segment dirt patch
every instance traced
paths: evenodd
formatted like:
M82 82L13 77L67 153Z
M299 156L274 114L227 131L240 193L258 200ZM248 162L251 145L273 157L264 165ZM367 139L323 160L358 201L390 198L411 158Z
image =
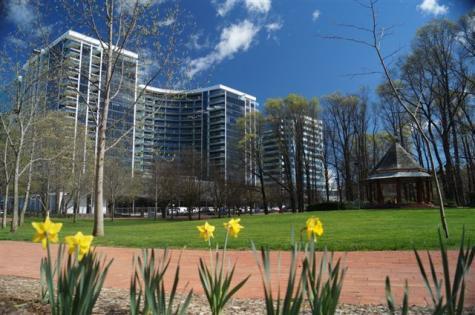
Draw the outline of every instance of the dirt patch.
M38 315L50 314L48 305L42 304L39 299L40 291L40 286L38 280L26 278L9 276L0 276L0 315L8 314L21 315L40 314ZM115 315L128 314L129 301L128 290L104 288L94 310L94 314L113 314ZM265 314L265 308L264 301L257 299L233 299L229 304L224 313L232 315L259 314ZM336 314L342 315L357 314L365 315L389 314L386 306L378 305L353 305L341 304ZM204 315L209 313L208 305L204 296L194 295L190 306L188 310L188 314ZM411 309L411 314L432 314L428 308L414 306ZM475 307L465 313L468 314L475 314ZM305 310L301 314L310 314L309 310Z

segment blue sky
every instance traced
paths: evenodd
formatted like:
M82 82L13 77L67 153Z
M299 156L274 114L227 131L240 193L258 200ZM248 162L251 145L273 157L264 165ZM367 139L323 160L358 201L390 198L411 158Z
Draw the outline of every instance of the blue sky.
M221 83L256 96L262 105L268 97L283 97L289 93L298 93L307 97L320 96L336 91L347 93L355 92L364 85L372 91L381 80L381 74L357 76L351 74L380 71L374 52L369 48L354 43L324 39L322 35L339 35L364 39L367 35L352 29L342 27L338 24L350 24L368 27L370 22L369 12L353 0L181 0L181 6L192 18L195 26L187 32L191 37L188 47L189 65L188 74L193 80L193 85L208 85ZM456 20L471 8L471 1L453 0L380 0L377 5L379 23L383 26L394 26L393 35L384 39L383 50L388 54L400 48L399 56L407 51L417 29L434 18L445 18ZM28 0L0 0L0 44L7 39L9 30L17 23L22 23L34 14L28 11ZM168 3L173 0L154 0Z
M271 4L267 12L255 12L246 5L246 1L227 1L236 3L224 16L219 16L219 11L225 1L216 2L196 1L186 7L195 12L200 12L197 17L204 34L209 35L200 39L211 46L208 50L201 49L201 57L213 50L213 45L219 45L220 33L225 28L248 19L258 29L257 34L250 40L250 44L234 54L211 67L195 75L211 83L220 82L255 95L262 104L268 97L280 97L292 93L298 93L308 97L316 96L320 97L333 91L355 92L362 86L368 86L372 91L381 80L381 74L355 76L351 74L379 71L380 68L372 49L354 43L324 39L322 35L335 34L364 39L366 34L339 26L339 24L352 24L369 27L370 23L369 12L355 1L347 0L293 0L253 1ZM393 35L385 39L382 49L388 54L397 49L402 49L398 56L407 52L417 29L434 18L445 18L456 20L468 11L471 5L469 1L380 0L377 5L379 23L383 26L395 26ZM269 25L273 25L269 33Z

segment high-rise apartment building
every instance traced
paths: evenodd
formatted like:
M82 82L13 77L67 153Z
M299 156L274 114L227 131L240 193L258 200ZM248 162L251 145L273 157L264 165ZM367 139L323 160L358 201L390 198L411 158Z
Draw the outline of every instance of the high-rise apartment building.
M78 124L85 126L85 136L89 136L93 139L97 139L97 131L96 124L98 112L103 100L101 93L104 86L106 53L99 40L84 35L73 31L68 31L54 41L47 47L35 52L27 63L29 79L37 81L38 98L40 98L41 110L53 110L66 112L75 121L74 138L77 137ZM138 55L132 51L121 50L117 58L117 69L112 76L111 93L113 97L109 108L107 136L111 140L134 128L134 121L137 77ZM124 146L129 152L125 158L133 165L134 151L134 132L129 132L130 135L124 138Z
M186 151L192 153L200 163L200 177L204 179L217 175L238 180L237 176L242 177L248 182L254 182L251 170L252 164L246 162L238 143L242 136L242 131L236 124L237 120L248 112L257 110L257 102L255 97L223 85L219 85L187 91L168 90L140 85L140 78L138 74L138 54L122 49L117 57L118 64L112 78L111 91L112 98L109 110L107 133L109 143L126 133L121 142L121 148L127 151L126 155L121 154L135 170L148 172L156 159L176 158ZM107 48L98 40L73 31L68 31L53 42L49 46L38 51L29 59L27 66L32 75L30 79L41 76L42 80L37 80L37 88L41 93L43 110L53 110L66 112L75 122L74 138L78 136L78 130L86 130L82 136L97 140L97 129L96 125L98 110L102 104ZM80 124L86 128L77 128Z
M257 110L256 98L250 95L222 85L218 85L189 91L175 91L146 87L142 98L137 108L137 126L135 146L136 156L136 168L145 171L149 170L157 159L175 158L187 151L193 153L195 160L199 161L201 178L205 179L217 174L235 180L243 179L249 183L254 183L254 177L251 171L252 164L246 162L238 145L242 135L242 130L237 124L237 119L248 113Z
M295 140L292 133L294 129L290 120L285 120L280 123L276 130L276 126L266 128L264 136L264 153L263 162L265 182L270 185L276 184L278 182L284 182L288 180L288 174L290 173L293 182L295 182L296 174L295 152L296 148ZM304 186L320 192L324 189L324 171L322 159L323 155L323 128L322 121L306 115L303 130L303 136L302 143L303 149L302 156L304 169L302 169ZM284 161L283 146L288 153L287 163Z

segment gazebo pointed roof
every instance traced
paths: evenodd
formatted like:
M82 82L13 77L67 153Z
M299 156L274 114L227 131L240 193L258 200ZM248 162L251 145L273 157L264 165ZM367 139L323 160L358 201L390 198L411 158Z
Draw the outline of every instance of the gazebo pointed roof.
M375 168L375 171L390 170L398 169L411 170L421 170L422 168L406 150L398 143L394 143L388 150L384 156L380 161Z
M428 172L416 162L416 160L398 143L393 143L386 153L370 174L368 180L386 179L395 178L428 177L430 176Z

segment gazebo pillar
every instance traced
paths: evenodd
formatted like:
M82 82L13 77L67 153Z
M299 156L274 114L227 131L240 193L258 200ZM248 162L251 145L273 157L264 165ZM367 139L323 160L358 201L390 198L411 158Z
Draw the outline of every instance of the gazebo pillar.
M398 205L402 203L401 192L401 184L399 179L397 179L396 182L397 201L397 203Z
M368 190L367 188L367 194L368 200L371 204L373 201L373 182L368 182L367 186Z
M422 183L421 180L417 180L416 183L416 199L418 203L422 203L423 201L423 192L424 188Z
M377 182L377 200L379 204L384 204L384 199L383 197L381 184L379 180Z
M433 199L432 192L432 181L430 178L427 182L427 196L428 202L432 202L432 197Z

